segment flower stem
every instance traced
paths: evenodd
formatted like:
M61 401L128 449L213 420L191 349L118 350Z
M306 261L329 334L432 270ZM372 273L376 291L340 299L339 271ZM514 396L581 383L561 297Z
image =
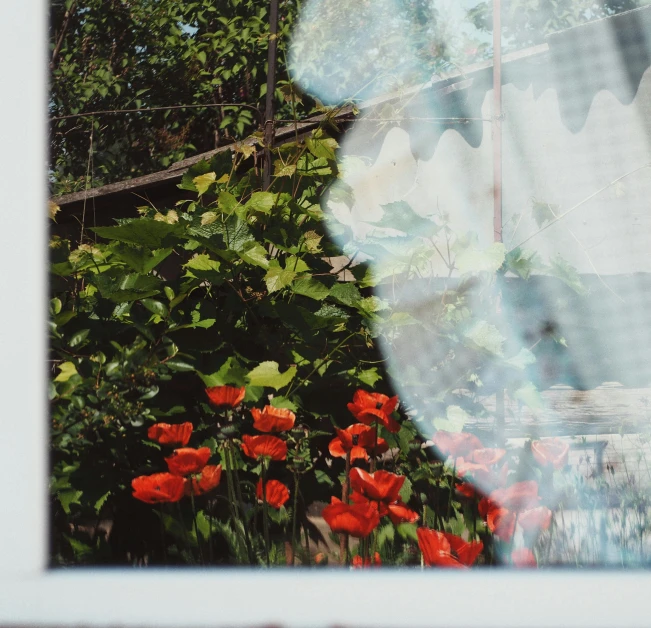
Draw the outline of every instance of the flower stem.
M194 564L195 562L192 550L192 546L190 536L183 517L181 508L179 502L176 502L179 519L183 530L183 534L185 543L188 551L190 564Z
M167 556L167 552L166 548L165 537L164 516L162 503L159 503L160 519L161 546L162 548L164 562L166 565L168 560Z
M203 566L205 563L203 555L202 544L200 538L197 522L197 515L194 498L194 494L191 490L190 494L194 529L198 548L199 552L200 562Z
M242 540L240 528L238 524L239 519L236 506L237 502L233 485L233 472L228 444L225 442L223 451L227 482L228 501L228 505L230 513L237 536ZM244 545L246 548L246 540L244 540ZM238 555L235 560L239 559Z
M269 533L268 506L266 496L266 486L267 464L263 459L262 464L262 486L263 508L263 524L264 530L265 554L267 567L270 567L270 556L269 552L270 546Z
M349 478L351 463L351 453L346 451L345 466L345 475L342 487L342 502L348 505L349 483L350 485ZM346 564L347 567L349 563L349 553L348 549L349 545L349 538L348 534L342 533L340 536L340 564Z
M233 471L235 488L237 493L237 498L239 506L241 520L243 524L244 532L244 537L247 553L249 558L249 562L253 565L255 561L247 527L245 517L245 511L244 502L242 494L238 471L235 461L235 456L232 450L229 448L229 454L230 458L229 463Z
M295 470L294 475L294 499L292 517L292 535L291 539L292 549L291 565L294 566L295 564L295 560L297 541L296 543L297 520L298 501L299 487L299 475Z

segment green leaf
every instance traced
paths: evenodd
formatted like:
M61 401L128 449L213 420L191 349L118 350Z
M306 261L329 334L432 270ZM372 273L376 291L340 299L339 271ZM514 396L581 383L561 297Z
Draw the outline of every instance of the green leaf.
M559 213L559 206L557 205L539 201L535 199L532 199L532 216L539 228L545 224L552 221Z
M378 549L381 549L387 542L392 542L395 537L395 528L393 523L387 523L378 529L377 537L377 541Z
M243 246L241 251L238 252L239 257L244 261L248 263L265 269L269 268L270 263L268 258L266 249L257 241L251 241Z
M173 248L168 248L152 250L144 247L126 244L121 242L118 242L112 246L114 257L127 264L130 268L139 273L146 274L152 270L172 253Z
M291 270L283 269L276 260L272 260L269 265L269 267L264 279L269 293L275 292L290 285L297 275L297 273Z
M412 484L409 478L406 476L403 485L399 493L400 498L406 505L411 498L412 494Z
M224 279L220 271L221 262L211 259L209 255L205 254L201 254L194 257L186 263L183 267L188 271L188 275L200 279L206 280L213 284L218 285L222 283Z
M237 208L239 204L236 197L231 193L227 191L221 191L218 196L218 205L220 210L226 214L230 214Z
M218 219L218 214L213 211L204 212L201 216L201 225L203 226L211 224Z
M417 214L407 202L403 201L399 201L380 206L383 208L383 215L380 221L374 223L381 227L395 229L402 232L411 237L422 237L426 238L431 236L439 230L439 226L432 221Z
M305 143L310 153L316 157L334 161L336 158L335 151L339 146L337 142L334 138L324 137L318 137L315 133L315 137L307 139Z
M142 305L147 309L154 314L159 316L164 319L168 316L169 312L167 306L161 302L150 298L146 298L141 300Z
M417 523L410 523L404 522L396 526L396 530L400 537L405 540L418 542L417 529Z
M292 283L292 292L320 301L327 297L329 293L329 288L322 283L310 277L301 277Z
M586 294L587 290L583 284L577 270L559 255L558 255L552 259L550 265L547 269L548 274L559 279L571 288L578 294Z
M343 305L351 307L357 307L361 305L363 299L356 285L350 282L336 282L330 290L330 297Z
M77 490L68 490L59 492L57 496L65 513L70 515L70 506L73 504L80 504L80 499L83 495L83 491Z
M357 379L371 388L373 388L377 382L382 379L382 375L377 371L379 370L375 367L361 371L357 375Z
M247 383L246 380L247 371L241 365L235 356L231 356L225 361L217 372L208 375L198 372L198 374L206 387L219 386L226 385L243 386Z
M504 244L500 242L496 242L483 251L472 245L466 248L459 254L455 258L455 265L461 274L484 272L494 273L503 265L506 255L506 250Z
M518 369L523 370L528 366L536 362L536 358L534 354L529 350L525 348L521 348L520 352L515 356L504 361L504 363L510 366L514 367Z
M269 214L276 203L278 198L278 194L269 192L254 192L245 205L246 208L266 214Z
M315 470L315 477L317 482L321 484L325 484L330 487L334 487L335 485L334 481L330 478L329 474L322 470Z
M297 405L293 402L285 397L281 396L275 396L271 399L270 404L272 407L289 409L295 413L298 409Z
M97 514L99 514L101 509L111 494L110 490L104 494L96 501L94 505L94 509Z
M460 406L454 405L446 407L446 418L435 418L432 422L434 426L437 430L442 430L450 432L461 432L465 424L470 417Z
M270 387L278 390L288 385L296 374L297 368L294 366L289 367L284 373L280 373L278 363L273 361L264 361L248 373L247 378L249 385L256 386Z
M71 377L78 374L75 364L72 362L65 362L57 366L60 372L54 379L55 382L64 382L68 381Z
M105 272L93 276L92 280L99 290L103 297L118 303L133 301L153 296L160 292L161 280L156 277L137 274L126 274L119 268L114 267Z
M542 269L541 265L537 263L537 253L530 250L523 250L518 247L507 253L505 260L505 269L519 276L525 280L529 278L533 271Z
M502 348L505 339L495 326L483 320L479 320L472 323L464 330L463 335L469 346L479 349L500 357L503 355Z
M200 196L207 192L211 185L215 183L217 177L215 172L208 172L194 177L192 181L196 188L199 195Z
M278 161L274 165L274 176L276 177L293 176L296 171L296 164L290 164L284 165L282 162Z
M68 345L72 348L81 345L88 336L90 332L90 329L84 329L77 332L72 336L68 342Z
M165 248L165 244L183 233L185 229L184 225L180 223L170 224L150 218L138 218L130 222L116 226L98 227L91 229L98 235L103 238L155 249Z
M207 57L205 52L203 51L198 51L196 55L197 58L203 66L206 64Z
M511 396L533 410L539 410L544 408L544 401L540 393L532 382L527 382L515 391Z

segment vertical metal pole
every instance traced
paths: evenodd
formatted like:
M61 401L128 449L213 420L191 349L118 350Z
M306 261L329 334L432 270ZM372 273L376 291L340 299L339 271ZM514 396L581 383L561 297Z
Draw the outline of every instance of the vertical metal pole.
M493 223L494 229L494 242L502 242L502 95L501 26L501 0L493 0L493 105L492 128L493 154L494 217Z
M268 67L265 117L264 136L265 149L264 154L263 179L263 190L267 190L271 184L272 155L271 150L273 143L275 134L274 123L274 96L276 80L277 29L278 23L278 0L271 0L269 22Z
M493 164L494 215L493 220L494 242L502 242L502 186L503 180L502 167L502 51L501 36L502 32L501 19L501 0L493 0L493 105L492 128ZM503 388L498 388L496 392L496 436L499 442L504 442L505 412L505 392ZM498 295L498 309L500 298Z

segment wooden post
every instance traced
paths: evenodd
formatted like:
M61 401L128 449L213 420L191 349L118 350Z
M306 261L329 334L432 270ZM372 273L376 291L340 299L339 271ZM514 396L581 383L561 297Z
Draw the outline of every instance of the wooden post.
M273 101L274 97L276 78L277 29L278 23L278 0L271 0L270 8L269 25L268 62L266 104L265 112L264 135L264 141L265 145L264 154L263 177L263 190L267 190L271 184L272 154L271 149L273 144L275 131L274 126L274 105Z

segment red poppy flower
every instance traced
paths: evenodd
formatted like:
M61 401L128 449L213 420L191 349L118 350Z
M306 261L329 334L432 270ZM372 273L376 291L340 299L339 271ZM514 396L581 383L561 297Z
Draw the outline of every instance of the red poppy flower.
M246 392L245 387L219 386L206 388L205 391L208 396L211 403L217 406L222 406L234 408L240 404L244 397Z
M435 530L421 527L417 529L418 545L423 555L423 559L426 565L431 566L439 566L460 568L464 568L464 565L452 555L452 548L445 534Z
M446 457L450 456L454 458L461 457L466 457L473 451L477 449L483 449L483 444L475 435L467 433L453 433L442 430L438 430L432 439L433 444L442 456Z
M557 470L561 469L567 465L569 450L569 444L564 442L558 438L543 439L545 440L533 441L531 444L531 450L535 460L540 465L544 467L550 465Z
M395 433L400 430L400 425L390 416L396 408L398 404L398 396L390 397L379 393L369 393L359 388L354 395L352 403L348 403L347 407L359 422L369 425L378 422L385 426L390 432Z
M518 522L519 524L525 532L535 532L539 530L547 530L551 524L552 512L549 508L542 506L519 513Z
M359 555L354 556L352 560L352 568L360 568L374 566L382 566L381 558L379 552L374 553L373 561L369 558L361 559L363 558Z
M255 435L257 436L243 435L242 450L249 457L257 459L261 457L268 457L272 460L279 461L286 459L287 449L286 443L278 437L267 435Z
M140 476L132 480L133 497L139 500L150 504L170 502L177 502L184 496L184 478L168 473L157 473L147 476Z
M483 549L483 541L475 541L469 542L458 536L444 532L443 534L449 543L452 551L463 565L470 566L474 563Z
M282 408L276 408L267 404L262 411L254 407L251 411L254 421L253 427L259 431L264 432L278 432L290 430L294 426L295 420L295 415L291 410Z
M466 461L462 456L456 459L455 471L458 476L463 478L469 476L473 478L484 485L489 484L493 474L486 465Z
M345 457L346 453L350 452L351 456L351 462L357 459L361 459L368 460L368 454L369 452L377 456L385 453L388 449L388 443L383 439L377 437L375 428L370 427L361 423L354 424L343 430L337 429L337 436L329 443L329 452L334 457Z
M376 504L371 502L351 504L345 504L336 498L332 496L331 504L325 507L322 512L322 516L333 532L347 534L354 537L361 538L366 537L379 525L380 517Z
M405 476L401 476L385 471L381 470L371 474L357 467L350 470L350 481L352 489L360 493L369 499L388 503L392 503L398 500L400 491L405 480Z
M167 463L169 471L174 475L183 476L194 473L198 473L202 471L211 455L211 450L207 447L203 447L198 449L190 448L181 448L174 450L171 456L164 459Z
M199 478L193 477L186 483L186 492L188 495L191 489L195 496L202 495L217 487L220 482L222 469L221 465L207 465L202 470Z
M492 492L489 497L492 502L513 511L521 511L528 510L538 505L540 498L538 495L538 486L537 482L532 480L515 483L508 488L498 489Z
M497 506L493 506L489 510L486 517L488 527L494 535L504 541L509 541L512 539L515 529L516 514L509 510Z
M468 457L468 461L477 464L488 466L496 464L503 458L506 453L505 449L485 448L483 449L477 449L471 452Z
M471 499L475 498L478 494L473 485L467 482L463 482L456 486L457 493L463 496Z
M149 427L147 435L149 439L164 445L178 446L182 447L188 444L193 428L192 423L188 422L173 425L165 423L157 423Z
M522 568L533 567L533 568L537 567L537 562L535 556L531 550L527 548L520 548L522 549L514 550L511 554L511 561L514 566Z
M273 479L267 480L265 488L266 502L274 508L278 509L285 503L286 503L290 496L288 488L282 483L276 480ZM256 487L256 497L261 501L263 497L262 482L262 478L260 478Z
M419 518L418 513L410 509L402 502L387 505L387 514L394 525L397 525L402 522L415 523Z

